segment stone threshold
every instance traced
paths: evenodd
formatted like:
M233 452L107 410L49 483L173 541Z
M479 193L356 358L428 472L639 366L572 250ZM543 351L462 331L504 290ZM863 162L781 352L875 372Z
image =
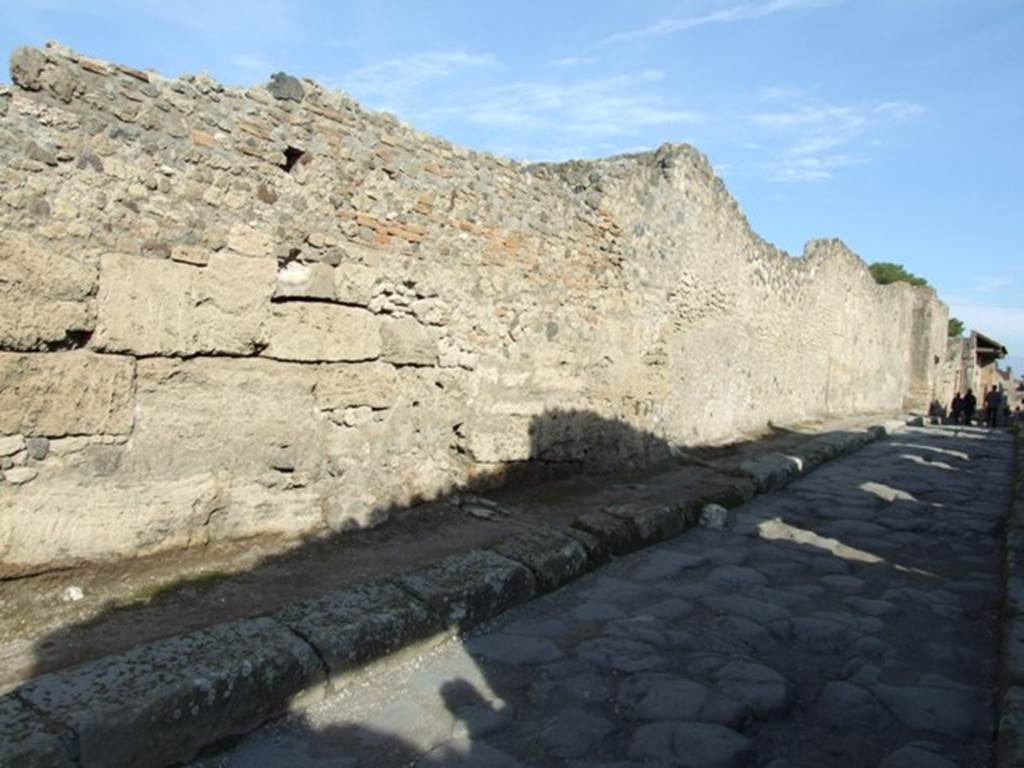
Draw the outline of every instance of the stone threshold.
M904 421L890 421L861 430L809 435L788 450L731 458L732 475L712 491L665 504L642 501L596 508L577 515L568 525L540 525L511 535L490 546L447 556L436 562L384 580L363 583L290 604L265 615L231 621L131 648L69 669L38 675L0 699L0 765L105 767L180 764L225 740L247 733L277 715L314 704L343 690L370 665L401 651L445 640L528 600L558 588L617 557L677 536L696 525L708 504L734 508L763 493L775 491L824 462L855 451L903 427Z

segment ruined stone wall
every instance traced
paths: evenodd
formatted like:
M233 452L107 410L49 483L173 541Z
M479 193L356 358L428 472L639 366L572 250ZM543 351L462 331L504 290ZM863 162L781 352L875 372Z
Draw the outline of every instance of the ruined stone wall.
M12 56L12 87L0 91L0 332L0 571L20 572L77 560L129 556L259 534L293 535L371 525L401 507L528 461L603 469L648 463L664 455L666 446L728 439L765 426L832 414L891 411L922 397L940 351L928 327L945 323L946 309L928 289L875 285L861 260L837 241L816 241L796 260L758 239L704 157L686 145L594 162L532 167L451 146L309 82L280 77L266 88L226 89L202 76L173 79L89 59L55 46Z

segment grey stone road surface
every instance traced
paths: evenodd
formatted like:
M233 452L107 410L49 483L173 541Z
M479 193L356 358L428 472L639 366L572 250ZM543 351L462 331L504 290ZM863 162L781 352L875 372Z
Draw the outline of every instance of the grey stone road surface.
M510 612L462 639L451 640L381 670L313 709L268 725L225 752L197 764L207 768L282 766L616 766L716 766L941 768L991 765L998 637L999 526L1009 504L1010 439L980 430L911 429L818 469L779 493L763 496L738 510L732 530L697 529L665 544L625 557L569 586Z

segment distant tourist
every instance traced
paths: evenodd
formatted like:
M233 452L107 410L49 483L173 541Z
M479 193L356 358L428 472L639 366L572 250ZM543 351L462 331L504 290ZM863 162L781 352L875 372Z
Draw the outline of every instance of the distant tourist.
M964 421L965 425L970 425L973 419L977 404L977 401L972 389L969 388L966 395L964 396L962 410L964 417Z
M987 392L984 399L986 424L990 428L996 427L1002 403L1001 395L996 386L992 385L991 389Z
M958 390L952 401L950 411L950 417L953 424L959 424L963 411L964 403L964 399Z

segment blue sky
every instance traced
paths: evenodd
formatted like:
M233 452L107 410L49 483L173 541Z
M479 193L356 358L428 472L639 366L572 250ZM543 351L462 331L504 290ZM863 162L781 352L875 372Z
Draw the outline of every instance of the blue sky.
M54 39L93 55L172 75L205 70L228 84L254 84L280 69L345 90L370 108L387 109L416 127L473 148L533 161L594 157L655 147L666 141L693 143L708 155L760 235L797 255L808 238L839 236L868 261L894 261L929 279L957 317L1009 346L1017 369L1024 364L1024 1L1008 0L630 0L372 2L129 0L0 0L0 51Z

